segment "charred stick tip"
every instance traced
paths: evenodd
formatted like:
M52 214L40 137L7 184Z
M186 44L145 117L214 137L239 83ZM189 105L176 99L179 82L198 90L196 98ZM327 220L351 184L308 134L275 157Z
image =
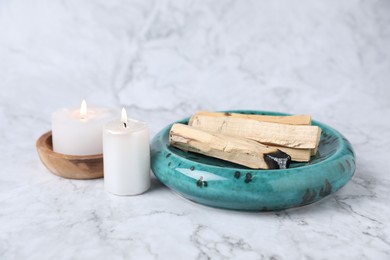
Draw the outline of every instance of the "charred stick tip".
M291 161L291 157L287 154L279 150L277 150L277 152L266 154L264 154L264 159L270 170L271 169L285 169L289 167Z

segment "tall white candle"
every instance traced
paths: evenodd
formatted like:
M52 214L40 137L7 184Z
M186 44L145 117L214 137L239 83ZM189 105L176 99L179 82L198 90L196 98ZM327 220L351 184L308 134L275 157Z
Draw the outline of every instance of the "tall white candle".
M103 131L103 151L104 173L104 184L106 191L118 195L136 195L145 192L150 186L150 159L149 136L149 128L145 123L135 120L127 119L126 111L122 108L122 120L114 120L106 124Z
M116 110L100 107L87 108L85 100L83 100L81 107L72 109L62 108L56 111L52 115L52 130L53 150L58 153L73 155L94 155L103 153L102 144L102 133L104 124L113 119L117 113Z

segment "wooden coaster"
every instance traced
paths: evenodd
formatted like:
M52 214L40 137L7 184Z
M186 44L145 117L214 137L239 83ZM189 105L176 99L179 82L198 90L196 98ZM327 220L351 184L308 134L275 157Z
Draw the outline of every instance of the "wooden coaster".
M50 131L43 135L37 140L36 145L39 156L42 162L46 167L50 171L54 174L61 177L72 179L94 179L103 177L103 155L101 154L96 155L80 156L68 155L54 152L52 142L52 132Z

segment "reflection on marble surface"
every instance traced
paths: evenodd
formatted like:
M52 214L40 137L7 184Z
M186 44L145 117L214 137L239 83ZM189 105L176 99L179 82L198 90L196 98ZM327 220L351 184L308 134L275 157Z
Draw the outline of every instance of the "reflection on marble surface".
M390 259L390 198L390 174L387 164L390 148L390 48L390 2L385 0L309 1L233 1L212 0L208 1L138 1L2 0L0 4L0 180L0 259L105 258L166 259L170 257L192 259ZM153 134L171 121L187 116L197 110L252 109L311 114L313 118L336 128L350 140L357 154L357 170L351 182L339 192L312 206L274 213L250 213L220 210L194 204L177 196L155 180L150 191L138 197L116 197L103 192L103 180L79 181L62 179L49 173L39 161L34 144L36 139L50 128L50 113L60 106L77 106L84 97L88 102L117 107L126 106L129 116L149 122Z

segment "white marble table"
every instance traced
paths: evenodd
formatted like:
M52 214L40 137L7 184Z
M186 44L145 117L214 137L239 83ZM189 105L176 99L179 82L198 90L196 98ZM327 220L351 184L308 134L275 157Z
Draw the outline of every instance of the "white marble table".
M389 1L176 1L75 1L43 1L0 0L0 259L299 259L390 259L390 118L390 5ZM103 180L81 181L63 179L50 174L39 161L35 148L35 140L50 127L50 115L57 107L78 105L83 97L89 102L116 107L126 106L129 116L145 120L150 124L153 134L170 122L199 110L252 109L311 114L314 118L339 130L350 140L357 154L357 170L352 180L340 191L311 206L272 213L249 213L215 209L192 203L178 196L154 179L152 187L145 195L133 197L117 197L103 192Z

